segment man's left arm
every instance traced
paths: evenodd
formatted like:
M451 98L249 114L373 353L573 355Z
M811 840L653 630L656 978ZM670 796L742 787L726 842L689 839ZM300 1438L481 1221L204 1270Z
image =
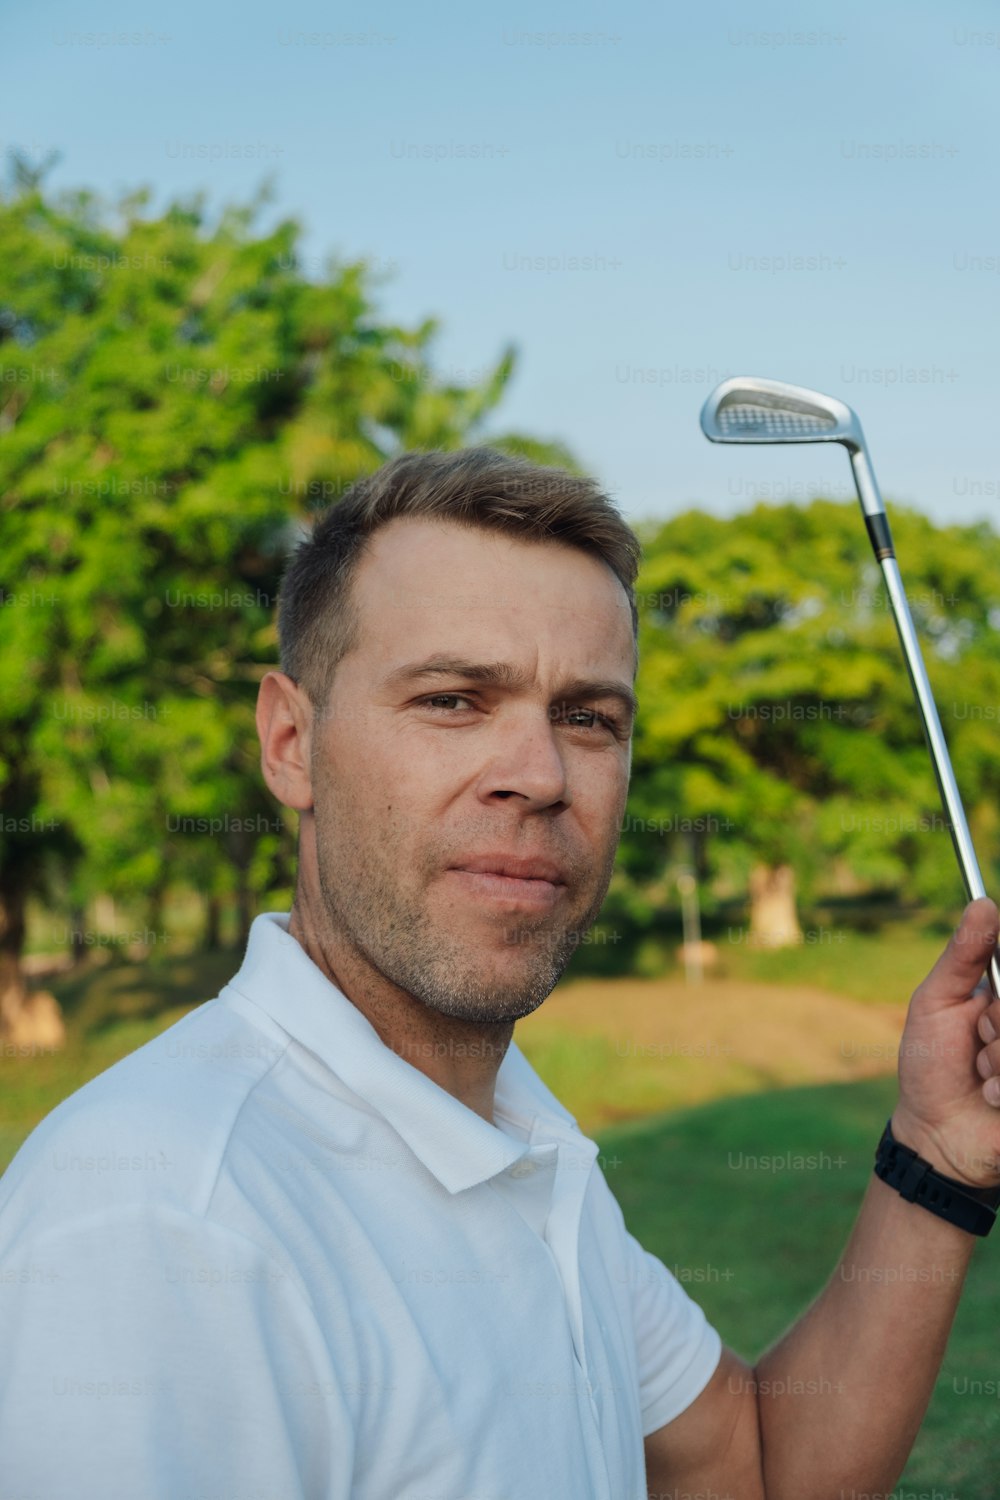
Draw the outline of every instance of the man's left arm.
M916 1205L873 1176L842 1259L820 1297L750 1371L725 1350L721 1370L687 1411L646 1439L647 1479L651 1496L711 1482L720 1493L772 1500L838 1500L844 1490L886 1494L897 1481L925 1413L945 1348L976 1237ZM961 925L934 969L913 995L900 1050L900 1098L892 1117L893 1135L944 1174L978 1188L1000 1184L1000 1113L987 1093L984 1078L1000 1069L1000 1007L984 988L974 989L997 942L997 910L983 899L967 906Z

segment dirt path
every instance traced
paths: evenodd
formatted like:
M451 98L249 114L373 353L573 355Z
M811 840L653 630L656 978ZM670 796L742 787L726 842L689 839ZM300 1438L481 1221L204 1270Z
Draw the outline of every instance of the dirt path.
M812 987L711 980L690 987L681 979L576 980L559 987L538 1011L517 1024L514 1039L586 1131L612 1121L702 1102L726 1094L854 1079L895 1072L906 1007L872 1006Z

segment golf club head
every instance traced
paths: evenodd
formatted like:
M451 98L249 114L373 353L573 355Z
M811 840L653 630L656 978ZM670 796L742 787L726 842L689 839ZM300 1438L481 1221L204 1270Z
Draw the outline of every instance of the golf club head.
M835 442L845 445L852 454L864 450L864 441L860 425L853 411L838 399L805 388L757 377L734 377L719 384L704 403L700 417L702 431L712 442L748 444Z

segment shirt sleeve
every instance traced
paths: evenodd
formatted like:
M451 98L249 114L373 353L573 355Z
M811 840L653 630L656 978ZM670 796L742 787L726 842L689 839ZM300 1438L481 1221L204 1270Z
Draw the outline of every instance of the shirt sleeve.
M230 1496L280 1496L285 1500L350 1500L355 1426L347 1389L333 1367L297 1279L247 1238L187 1213L159 1207L141 1215L133 1209L77 1222L6 1250L0 1278L0 1440L5 1494L45 1496L45 1500L212 1500Z
M722 1353L722 1339L697 1303L685 1291L676 1278L657 1257L643 1248L622 1223L627 1259L627 1284L631 1290L640 1392L643 1438L680 1415L702 1392L717 1367Z

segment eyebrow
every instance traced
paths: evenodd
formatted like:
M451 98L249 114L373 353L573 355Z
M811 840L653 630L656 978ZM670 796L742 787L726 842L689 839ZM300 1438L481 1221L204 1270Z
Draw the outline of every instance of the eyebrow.
M507 662L479 663L456 657L437 655L424 661L407 663L391 671L383 680L383 685L391 689L420 679L438 676L462 678L488 686L518 690L527 687L529 680L525 674ZM635 718L640 702L626 683L615 680L577 678L563 683L554 696L557 700L614 698Z

